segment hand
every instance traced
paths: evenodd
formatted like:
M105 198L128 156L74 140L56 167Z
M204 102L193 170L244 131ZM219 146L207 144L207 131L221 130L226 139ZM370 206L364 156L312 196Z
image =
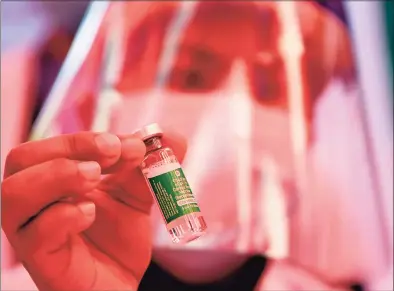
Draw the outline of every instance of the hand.
M19 259L21 260L40 290L137 290L140 281L150 261L152 243L149 213L153 200L138 167L145 155L145 145L133 136L118 137L109 133L100 134L85 132L59 136L43 140L25 143L13 149L8 156L6 162L4 179L1 185L2 192L2 226ZM182 138L166 133L162 141L173 148L178 158L182 159L185 153L186 145Z

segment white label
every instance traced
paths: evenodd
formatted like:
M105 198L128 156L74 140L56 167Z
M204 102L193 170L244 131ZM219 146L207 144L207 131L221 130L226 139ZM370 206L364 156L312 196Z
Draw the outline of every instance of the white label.
M143 170L143 174L148 178L152 178L171 171L181 168L181 165L178 163L166 163L168 164L162 163L157 163L157 166L155 165L150 166L150 167Z

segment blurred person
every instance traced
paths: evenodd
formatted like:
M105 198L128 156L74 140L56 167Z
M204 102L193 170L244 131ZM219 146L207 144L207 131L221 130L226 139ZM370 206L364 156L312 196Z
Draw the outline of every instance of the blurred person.
M289 204L287 208L293 207L296 193L289 111L290 106L286 64L279 47L282 30L275 2L243 3L201 2L182 34L174 62L163 85L156 85L161 56L167 48L164 42L180 4L175 2L151 3L114 3L89 55L69 90L60 110L48 131L54 137L21 145L11 152L7 161L6 178L2 184L3 206L3 227L20 258L39 288L62 290L136 290L150 261L153 241L153 259L139 290L154 290L170 288L177 290L251 290L256 285L266 263L263 255L269 247L270 241L261 222L260 195L259 185L266 177L259 165L266 155L271 156L280 171L279 180ZM208 221L209 235L197 242L195 249L187 247L171 247L163 227L151 222L160 219L156 208L149 219L151 200L137 167L144 154L144 145L128 133L151 118L189 138L191 149L185 158L186 167L195 179L197 198ZM329 89L336 88L333 92L344 95L354 83L355 75L348 34L344 25L333 15L312 2L295 2L304 50L301 67L303 90L304 121L308 150L316 145L321 121L316 108ZM228 107L234 102L227 95L233 91L246 96L253 113L250 142L254 162L247 170L252 178L251 193L237 191L237 139L232 140L236 117ZM353 269L332 270L333 276L326 274L328 266L315 266L315 260L304 261L302 256L290 250L292 262L302 268L317 267L314 275L329 288L336 284L345 289L358 278ZM119 21L122 27L119 75L107 85L102 74L110 66L108 59L102 68L107 35L116 34ZM343 242L330 232L318 240L318 230L312 235L306 231L316 227L296 219L290 222L292 233L299 231L298 245L304 242L317 257L321 240L330 240L330 249ZM246 200L252 216L247 225L240 221L238 201ZM168 141L182 158L185 154L185 142L168 133ZM61 199L75 192L75 197L86 197L92 202L82 201L75 205ZM336 189L322 199L331 206L339 201ZM74 131L113 131L117 136ZM120 92L120 98L112 95L100 95L109 84L111 93ZM311 175L312 185L320 184L320 178ZM348 224L336 228L347 231L353 226ZM336 216L327 211L319 214L325 217ZM246 232L246 246L239 243ZM113 107L108 98L114 98L118 105ZM249 276L242 276L242 270L250 271ZM328 227L326 218L320 230ZM338 222L344 213L338 210ZM323 186L310 188L321 191ZM351 264L357 255L350 256ZM100 173L107 175L100 181ZM340 103L331 103L331 109Z

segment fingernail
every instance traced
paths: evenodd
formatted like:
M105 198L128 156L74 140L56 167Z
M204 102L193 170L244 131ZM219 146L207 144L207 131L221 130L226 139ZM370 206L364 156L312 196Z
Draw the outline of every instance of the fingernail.
M97 180L99 179L101 174L101 170L100 165L96 162L82 162L78 164L78 168L82 176L88 180Z
M122 157L125 159L132 159L136 158L145 154L146 148L142 141L136 138L129 138L122 140Z
M83 214L87 217L91 217L95 215L96 209L95 204L92 202L83 202L77 205Z
M120 141L118 137L112 134L108 133L102 133L104 134L100 134L95 137L95 141L97 146L100 151L101 152L106 155L113 155L118 153L120 149L121 145Z

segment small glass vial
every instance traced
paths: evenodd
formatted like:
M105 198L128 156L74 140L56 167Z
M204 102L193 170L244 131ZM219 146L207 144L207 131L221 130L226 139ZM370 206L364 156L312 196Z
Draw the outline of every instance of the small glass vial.
M163 147L161 140L163 133L158 124L154 123L146 126L136 132L137 136L142 139L146 146L146 155L141 165L141 169L154 198L160 210L168 231L174 243L186 243L195 240L204 234L207 228L206 224L199 207L181 167L171 148L167 147Z

